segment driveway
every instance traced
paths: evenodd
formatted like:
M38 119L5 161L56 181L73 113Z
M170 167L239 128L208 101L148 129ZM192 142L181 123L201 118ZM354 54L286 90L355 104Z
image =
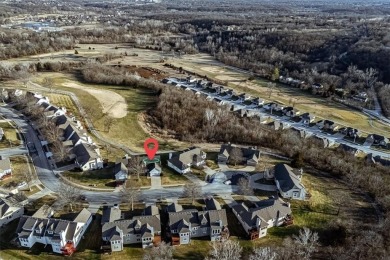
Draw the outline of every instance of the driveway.
M153 176L149 179L151 179L151 188L149 189L160 189L162 188L161 181L161 177L159 176Z
M225 171L225 172L229 171L246 172L252 172L256 169L255 168L254 166L247 166L243 168L238 169L232 168L231 168L224 162L218 162L219 167L221 171Z

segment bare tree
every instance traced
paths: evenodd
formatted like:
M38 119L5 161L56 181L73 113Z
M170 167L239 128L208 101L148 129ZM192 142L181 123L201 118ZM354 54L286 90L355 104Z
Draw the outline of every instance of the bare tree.
M254 248L253 253L249 256L249 260L276 260L277 258L277 254L268 247L257 247L259 248Z
M138 180L140 179L140 175L145 173L145 166L143 162L139 156L133 156L129 158L127 168L128 166L129 173L132 174L136 175Z
M250 184L250 181L245 177L240 177L238 181L239 194L247 196L252 196L254 195L254 191Z
M121 192L122 201L125 203L129 203L131 206L131 210L134 210L134 202L138 201L140 196L140 187L138 183L131 180L129 180L126 182L126 186Z
M61 138L63 134L63 130L57 127L56 127L54 123L50 121L45 128L41 127L43 135L44 135L48 142L53 143L57 142Z
M79 199L82 194L82 191L78 188L61 182L57 194L58 192L58 202L62 205L69 205L71 210L72 212L73 210L73 206L75 202Z
M237 163L241 163L243 159L243 155L242 150L238 147L233 147L230 152L229 155L229 163L233 163L236 167Z
M207 260L227 260L240 259L241 257L242 250L243 250L238 241L230 240L225 240L221 241L218 241L212 242L212 248L210 252L209 253L210 257L204 258Z
M173 259L173 253L174 249L169 243L161 242L158 246L151 248L148 252L147 250L144 256L143 255L143 260L169 260Z
M372 68L368 68L361 74L363 81L364 79L365 85L368 88L372 88L377 80L378 71Z
M60 161L64 161L69 159L69 155L71 154L71 149L67 147L65 147L61 141L58 140L53 143L53 151L54 157Z
M192 202L193 205L195 200L195 199L201 196L202 195L201 190L201 186L197 183L188 183L184 185L183 190L183 196L187 198L191 198Z
M312 253L316 252L317 250L318 242L319 236L318 238L318 233L314 232L312 232L309 228L305 227L299 231L299 235L293 235L294 243L297 246L298 254L301 258L302 259L307 260L311 258Z
M114 119L110 116L107 114L104 117L104 131L109 132L114 122Z
M45 77L42 84L43 86L43 87L51 89L49 90L52 91L52 86L53 88L54 83L53 79L49 77Z

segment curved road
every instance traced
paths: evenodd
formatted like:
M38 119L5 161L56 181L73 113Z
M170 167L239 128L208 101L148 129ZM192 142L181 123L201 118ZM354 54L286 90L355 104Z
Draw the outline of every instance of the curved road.
M7 106L0 106L0 113L5 117L15 122L21 132L24 136L26 141L34 143L36 150L31 156L39 179L45 187L54 192L57 192L61 182L54 172L51 168L35 131L26 121L23 116L15 110ZM170 187L172 188L167 188L144 190L141 193L141 200L145 202L154 202L159 199L175 197L180 197L184 187ZM120 203L121 199L121 194L118 192L112 192L90 191L85 190L83 193L86 197L87 201L92 204L100 204L105 202L108 204ZM223 184L215 183L208 183L202 187L203 194L232 194L234 187L228 186Z

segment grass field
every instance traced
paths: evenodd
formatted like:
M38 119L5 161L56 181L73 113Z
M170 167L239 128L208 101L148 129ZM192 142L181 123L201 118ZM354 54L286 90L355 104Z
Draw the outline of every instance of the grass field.
M48 96L51 104L53 104L59 107L65 107L67 110L67 112L72 114L78 117L80 116L80 114L77 108L74 104L72 100L69 96L65 95L50 93L46 93L46 96Z
M164 185L179 184L183 184L188 182L188 179L182 175L173 171L173 170L167 167L163 167L162 169L161 184Z
M95 187L102 188L114 188L115 186L115 180L113 170L113 168L103 168L105 169L93 170L95 171L77 172L70 172L72 171L63 172L62 175L67 178L71 181L74 182L79 183L86 186L91 185Z
M54 85L53 89L57 89L69 91L75 93L79 99L82 105L92 120L96 129L103 136L118 143L126 145L136 152L143 152L143 142L148 136L141 127L138 122L138 115L148 109L152 108L155 104L155 93L147 89L135 88L119 86L105 85L88 84L80 82L73 74L52 73L41 73L33 80L40 84L46 76L54 79ZM83 90L83 87L91 89L106 90L118 94L123 97L127 105L127 115L121 118L113 118L113 123L108 132L104 127L105 121L101 106L97 98L89 92ZM74 106L70 105L69 97L65 97L62 95L53 94L47 94L52 97L54 102L58 104L67 104L74 109ZM162 145L160 149L171 149L172 145L160 139ZM80 85L82 88L65 87L69 83ZM111 95L108 92L107 99Z
M26 181L27 182L26 174L30 175L30 169L32 174L34 174L33 165L28 161L27 157L23 156L14 156L10 158L12 173L12 177L0 181L0 186L9 187L13 187L17 186L20 182Z
M14 127L10 124L7 122L3 121L1 122L0 123L0 128L2 128L4 132L4 135L1 141L0 142L0 149L8 148L10 147L19 146L21 143L21 137ZM0 119L2 119L1 116Z

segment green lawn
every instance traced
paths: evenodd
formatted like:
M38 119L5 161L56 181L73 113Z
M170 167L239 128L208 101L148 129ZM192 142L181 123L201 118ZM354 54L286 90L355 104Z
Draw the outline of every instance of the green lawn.
M113 167L108 167L110 168L106 168L97 170L81 172L77 171L71 172L72 171L63 172L62 175L70 180L70 181L77 182L84 185L94 185L94 187L105 188L114 188L115 186L115 177L113 171Z
M92 120L96 130L98 130L102 136L106 137L118 143L122 143L137 151L143 152L143 143L146 138L149 137L142 129L138 122L138 118L139 114L151 108L155 105L156 101L155 97L156 95L153 91L143 88L135 88L122 86L91 84L85 83L81 81L73 74L57 73L53 73L41 73L33 80L38 83L42 83L43 79L49 76L53 78L54 84L53 89L59 89L75 93L80 101L83 107L89 115ZM91 94L81 89L67 87L62 84L72 83L91 88L109 90L115 92L124 97L128 106L127 110L128 112L126 116L122 118L114 118L112 126L108 132L104 130L104 116L99 101ZM59 104L70 105L66 98L58 96L54 96L49 93L55 102ZM169 147L169 144L162 142L163 147Z
M162 169L162 173L161 180L162 185L179 184L183 184L188 182L188 179L182 175L178 173L167 167L163 167Z
M4 132L4 134L3 138L0 142L0 149L12 147L21 145L21 140L22 138L17 132L15 128L7 122L0 122L0 128L2 128ZM0 119L2 119L1 116Z
M10 158L12 173L12 177L0 181L0 186L9 187L16 187L20 182L25 181L27 182L26 173L28 177L29 173L30 175L29 168L34 175L34 171L33 166L28 160L27 157L23 156L12 156Z

